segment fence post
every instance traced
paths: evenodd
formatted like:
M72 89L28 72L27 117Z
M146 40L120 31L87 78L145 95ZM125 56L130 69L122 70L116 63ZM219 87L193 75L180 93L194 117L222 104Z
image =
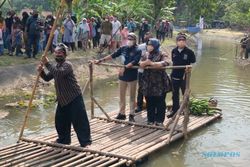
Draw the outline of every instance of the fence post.
M93 62L89 63L89 77L90 89L90 93L91 107L91 119L95 118L94 117L94 108L93 93L93 63L91 63Z
M187 128L189 120L189 95L188 93L187 101L184 111L183 129L183 133L186 140L187 138ZM190 84L191 72L192 68L191 67L187 67L186 69L185 78L186 81L185 92L190 92Z
M235 59L239 58L238 57L238 44L236 44L235 51Z

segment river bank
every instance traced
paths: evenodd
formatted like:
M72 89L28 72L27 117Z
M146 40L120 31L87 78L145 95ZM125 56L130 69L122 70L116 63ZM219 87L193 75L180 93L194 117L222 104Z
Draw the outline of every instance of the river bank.
M201 32L201 36L208 38L220 38L224 39L238 41L239 43L239 40L243 37L244 33L245 32L239 31L235 31L228 29L204 29L202 33Z

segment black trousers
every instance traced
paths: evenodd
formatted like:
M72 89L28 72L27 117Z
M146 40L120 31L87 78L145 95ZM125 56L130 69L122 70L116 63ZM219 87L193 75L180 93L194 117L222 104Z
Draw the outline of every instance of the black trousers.
M154 123L155 122L159 123L163 123L165 119L166 105L165 99L166 97L166 92L164 95L160 96L146 96L147 110L147 114L148 122Z
M249 56L248 55L250 51L250 48L247 48L245 52L245 59L248 59Z
M81 146L84 146L88 144L91 144L91 140L90 129L89 123L82 95L77 96L72 102L67 105L62 107L58 104L56 111L55 120L55 124L58 135L58 137L57 142L63 144L70 144L71 142L71 124L73 124L73 127L77 135L79 142Z
M138 84L137 99L137 107L142 109L143 107L143 100L142 85L142 75L144 74L139 72L138 75Z
M70 47L73 52L75 49L75 43L73 41L72 43L64 42L64 43L69 49Z
M33 52L33 57L35 58L35 57L38 53L39 42L40 40L40 35L36 34L29 34L28 37L28 47L27 54L30 59L31 55L31 52ZM33 51L32 50L33 47Z
M182 79L178 80L177 80L173 78L172 77L172 82L173 86L172 95L173 106L172 110L174 113L177 112L180 106L179 102L180 100L180 94L179 92L181 88L181 90L183 95L185 91L185 87L186 81Z

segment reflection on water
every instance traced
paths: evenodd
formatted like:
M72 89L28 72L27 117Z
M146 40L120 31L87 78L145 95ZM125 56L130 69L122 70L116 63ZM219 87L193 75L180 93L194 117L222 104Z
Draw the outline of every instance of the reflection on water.
M250 139L250 135L248 129L250 126L250 115L249 111L250 103L250 75L249 71L237 67L233 62L234 55L233 44L229 41L215 39L198 39L202 44L202 48L199 46L197 61L192 74L192 95L196 97L214 97L218 99L220 108L223 108L223 119L212 124L193 133L185 143L181 150L180 155L174 157L171 153L179 148L183 140L173 143L170 147L162 149L149 158L149 160L141 166L151 167L161 167L165 166L172 167L180 167L184 166L197 167L203 166L208 167L212 166L216 167L227 166L250 166L246 163L250 162L250 147L249 143ZM16 142L22 121L24 112L17 111L12 113L5 119L0 120L0 146ZM30 116L28 127L25 132L25 135L34 135L48 132L53 128L54 112L54 108L47 110L41 110L33 111ZM111 86L104 83L99 85L95 92L97 98L105 107L106 111L111 111L117 109L118 105L118 95L117 86ZM210 151L223 152L240 152L240 157L231 158L227 157L222 157L206 158L202 156L202 152L212 152ZM89 100L85 94L85 100L86 106L89 106ZM100 114L99 109L96 114Z

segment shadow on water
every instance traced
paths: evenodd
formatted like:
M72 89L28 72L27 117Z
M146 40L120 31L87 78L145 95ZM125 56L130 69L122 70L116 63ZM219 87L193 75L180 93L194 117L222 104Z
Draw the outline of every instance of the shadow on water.
M204 39L198 41L202 43L197 51L197 63L193 69L191 86L192 90L192 95L198 98L209 97L213 97L217 98L219 102L219 106L223 111L223 119L216 122L191 134L185 144L182 148L178 157L171 154L178 149L184 140L180 140L162 149L153 155L149 157L147 162L139 166L146 167L161 167L165 166L172 167L180 167L184 166L197 167L213 167L248 166L250 154L250 147L249 143L250 137L248 127L250 127L250 113L248 112L250 105L250 75L249 71L243 69L236 66L233 61L235 52L234 46L231 42L214 38ZM33 111L30 116L28 127L25 132L25 135L30 135L45 134L53 129L54 119L54 115L55 105L48 109L38 109ZM7 145L16 141L23 119L24 111L12 111L9 116L0 121L0 146ZM118 85L104 81L96 86L95 95L98 101L104 106L105 110L110 111L117 110L118 106ZM240 152L240 157L203 157L201 153L208 152L214 152ZM87 94L85 94L85 103L89 112L90 101ZM96 109L96 114L101 114L100 110Z

